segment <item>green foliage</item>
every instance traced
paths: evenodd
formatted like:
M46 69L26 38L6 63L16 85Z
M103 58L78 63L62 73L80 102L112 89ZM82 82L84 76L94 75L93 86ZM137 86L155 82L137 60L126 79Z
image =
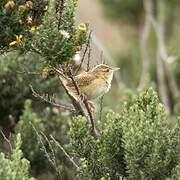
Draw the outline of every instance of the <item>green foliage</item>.
M40 57L33 53L29 53L25 56L20 56L18 52L13 52L0 56L0 98L1 103L0 104L0 110L1 108L0 115L1 119L0 120L0 124L6 127L12 125L13 127L18 118L22 112L24 104L25 99L32 98L32 94L29 85L30 84L37 89L41 89L41 93L51 93L49 94L55 93L54 90L55 88L59 93L58 87L60 86L56 82L55 78L50 78L45 81L40 74L43 68L43 67L40 63ZM41 104L37 104L39 109L45 106Z
M27 159L23 158L23 154L20 148L21 148L22 141L21 140L21 135L19 134L17 134L16 138L15 147L12 151L11 157L9 159L5 157L6 156L2 153L0 153L0 167L1 165L0 172L0 178L4 180L35 180L35 178L31 177L29 177L29 171L30 165L29 167L29 162Z
M1 0L0 5L0 38L1 40L0 49L3 48L9 49L9 43L16 40L15 34L16 35L23 35L23 37L26 36L29 38L31 37L29 30L30 30L32 26L36 26L40 24L43 16L45 7L47 3L43 0L34 1L16 0L17 1L9 0L10 1L5 0Z
M24 109L22 114L15 128L15 134L22 133L22 144L21 148L25 157L30 161L31 165L31 170L35 175L39 177L40 175L49 174L49 177L56 178L56 172L54 168L47 158L47 154L44 153L42 142L43 142L45 148L47 153L49 153L51 159L56 158L57 165L60 170L61 175L65 180L66 178L71 179L74 173L72 169L72 165L65 156L61 149L60 149L53 143L46 141L50 137L47 135L51 134L60 144L64 146L68 143L68 139L66 135L68 129L67 114L63 113L59 115L54 116L50 108L46 108L41 112L36 113L32 107L31 100L26 100ZM53 148L54 156L52 156L52 152L49 145L50 143ZM46 135L47 139L44 138L44 135ZM42 137L42 133L44 134Z
M150 179L164 179L174 177L178 178L178 167L176 167L179 163L179 151L180 145L179 138L179 131L180 125L178 119L176 125L172 128L169 127L163 106L160 104L156 93L151 89L141 93L130 102L125 104L120 114L109 113L104 121L98 122L101 134L98 140L94 139L90 134L89 128L84 118L78 116L72 123L70 132L71 142L74 152L78 158L83 159L82 169L86 172L85 175L93 179L99 179L103 178L108 179L118 179L122 177L129 179L139 179L143 178Z
M41 149L41 145L39 144L37 135L36 134L33 129L33 127L37 129L37 131L45 132L45 128L44 125L42 121L37 115L31 108L31 102L30 100L26 100L24 109L19 121L18 122L15 129L16 134L21 133L22 141L23 139L22 145L21 147L25 157L30 161L33 168L37 170L39 166L40 168L45 167L46 163L45 158L43 154L40 150Z
M179 158L178 150L180 145L178 141L178 127L171 129L168 127L167 120L163 106L159 103L157 95L151 88L148 91L139 95L139 97L134 100L133 105L129 107L125 107L120 118L122 123L123 133L124 149L128 150L125 154L125 159L127 166L127 171L130 179L137 179L141 177L147 177L151 179L164 179L170 176L172 170L178 163L178 156Z
M45 16L43 24L39 27L38 31L35 36L32 42L30 42L30 48L33 47L33 51L35 48L44 59L46 64L49 65L53 65L62 64L65 62L69 61L74 55L76 51L77 47L81 47L86 41L86 35L87 31L86 29L83 31L78 28L75 27L74 23L75 9L77 1L75 0L69 0L65 8L61 9L59 13L60 13L59 22L55 19L56 13L55 15L56 4L54 1L50 1L49 4L49 9ZM83 24L86 26L88 25Z

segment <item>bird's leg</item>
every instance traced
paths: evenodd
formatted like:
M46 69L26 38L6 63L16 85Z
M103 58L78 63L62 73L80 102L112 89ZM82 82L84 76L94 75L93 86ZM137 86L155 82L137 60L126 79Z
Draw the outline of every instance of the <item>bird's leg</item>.
M88 102L88 106L89 106L91 112L95 112L95 104L91 101L86 101Z
M77 101L81 101L82 102L87 101L87 103L89 108L91 112L95 112L95 106L93 102L88 100L87 100L87 96L85 94L81 93L78 97Z

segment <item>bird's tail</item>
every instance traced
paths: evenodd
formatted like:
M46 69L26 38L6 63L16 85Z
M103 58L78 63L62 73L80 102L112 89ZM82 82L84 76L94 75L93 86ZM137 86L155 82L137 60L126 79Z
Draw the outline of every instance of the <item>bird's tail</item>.
M57 74L59 78L63 84L65 87L67 83L68 83L69 79L65 74L64 74L62 69L59 69L54 67L53 70L54 68L54 70Z
M71 79L64 74L62 69L53 68L54 70L57 74L64 87L73 98L77 101L78 101L78 98L76 90L75 91L73 86L69 86L69 82L71 85L70 81L71 83Z

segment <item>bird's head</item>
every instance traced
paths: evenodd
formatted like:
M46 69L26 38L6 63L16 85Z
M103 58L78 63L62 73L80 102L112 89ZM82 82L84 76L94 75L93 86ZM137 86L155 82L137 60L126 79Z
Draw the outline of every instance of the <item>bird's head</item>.
M100 64L96 66L90 71L93 73L98 75L99 76L103 76L104 78L108 78L112 76L114 72L120 69L121 68L116 68L118 67L114 68L109 66L105 64Z

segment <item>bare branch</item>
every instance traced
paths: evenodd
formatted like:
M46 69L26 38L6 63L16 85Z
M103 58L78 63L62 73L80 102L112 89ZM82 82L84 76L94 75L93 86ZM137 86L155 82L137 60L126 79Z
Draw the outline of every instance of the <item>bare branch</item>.
M159 0L157 3L158 12L157 21L155 21L155 17L153 16L152 15L152 20L154 28L155 29L158 42L158 57L161 62L162 60L161 65L159 61L159 66L157 70L163 68L162 76L165 76L163 77L158 77L159 81L159 90L161 98L165 106L167 113L168 114L172 113L172 111L173 107L171 105L173 100L169 93L170 91L172 95L175 96L178 94L178 87L176 81L168 64L168 55L165 43L165 16L166 18L165 9L165 3L163 0Z
M16 71L17 73L22 74L35 75L40 75L40 73L39 72L35 72L23 71Z
M103 106L104 94L100 99L100 105L99 118L100 122L102 119L102 114Z
M63 110L67 111L65 110L72 112L70 113L75 113L76 112L74 108L72 106L68 106L63 104L59 104L58 102L58 104L52 101L52 99L48 98L46 97L48 96L45 97L39 94L33 89L32 85L30 85L31 90L33 94L33 96L45 102L50 104L55 107L59 108L59 109Z
M157 1L157 8L158 12L156 17L153 11L154 1L150 0L144 0L144 7L146 14L146 19L142 36L141 42L141 46L143 62L143 66L139 88L143 88L143 87L145 83L145 75L148 71L149 57L147 50L149 49L147 45L147 39L148 41L151 26L152 24L153 30L154 29L157 40L157 57L156 61L157 65L157 76L159 93L162 101L165 106L167 114L169 114L173 111L171 106L172 102L172 97L170 94L176 96L178 91L178 87L177 84L168 64L168 55L165 43L165 16L166 18L165 11L165 2L166 1L162 0Z
M12 152L13 149L10 141L5 135L1 129L0 131L4 139L8 144L10 148L11 152Z
M143 1L145 13L145 21L143 29L141 33L140 39L142 63L142 70L139 85L138 89L142 89L146 86L149 76L149 60L150 62L148 51L148 41L150 33L151 27L151 16L153 9L153 5L152 0L145 0Z
M84 50L83 56L81 60L81 62L78 68L77 69L75 74L77 74L77 73L81 68L85 58L85 56L89 47L91 37L92 33L92 31L90 31L86 45L85 52Z
M48 139L45 134L41 132L42 135L41 136L39 133L32 123L30 123L34 131L35 132L38 139L41 144L42 148L41 150L43 151L45 156L47 159L51 164L56 171L57 175L57 177L59 180L62 179L61 176L61 174L58 168L58 166L56 160L54 151L51 144L50 143ZM43 136L46 141L48 144L51 151L51 153L48 152L42 138L42 136Z
M56 139L55 141L55 139L51 134L50 137L58 147L62 150L64 154L71 162L76 168L79 172L80 168L79 167L77 164L73 159L71 156L70 158L70 156L61 145Z
M91 42L89 42L88 49L89 49L88 54L88 58L87 67L87 71L91 70L90 69L90 65L91 55L92 48L91 50ZM91 39L90 38L90 40L91 40Z

